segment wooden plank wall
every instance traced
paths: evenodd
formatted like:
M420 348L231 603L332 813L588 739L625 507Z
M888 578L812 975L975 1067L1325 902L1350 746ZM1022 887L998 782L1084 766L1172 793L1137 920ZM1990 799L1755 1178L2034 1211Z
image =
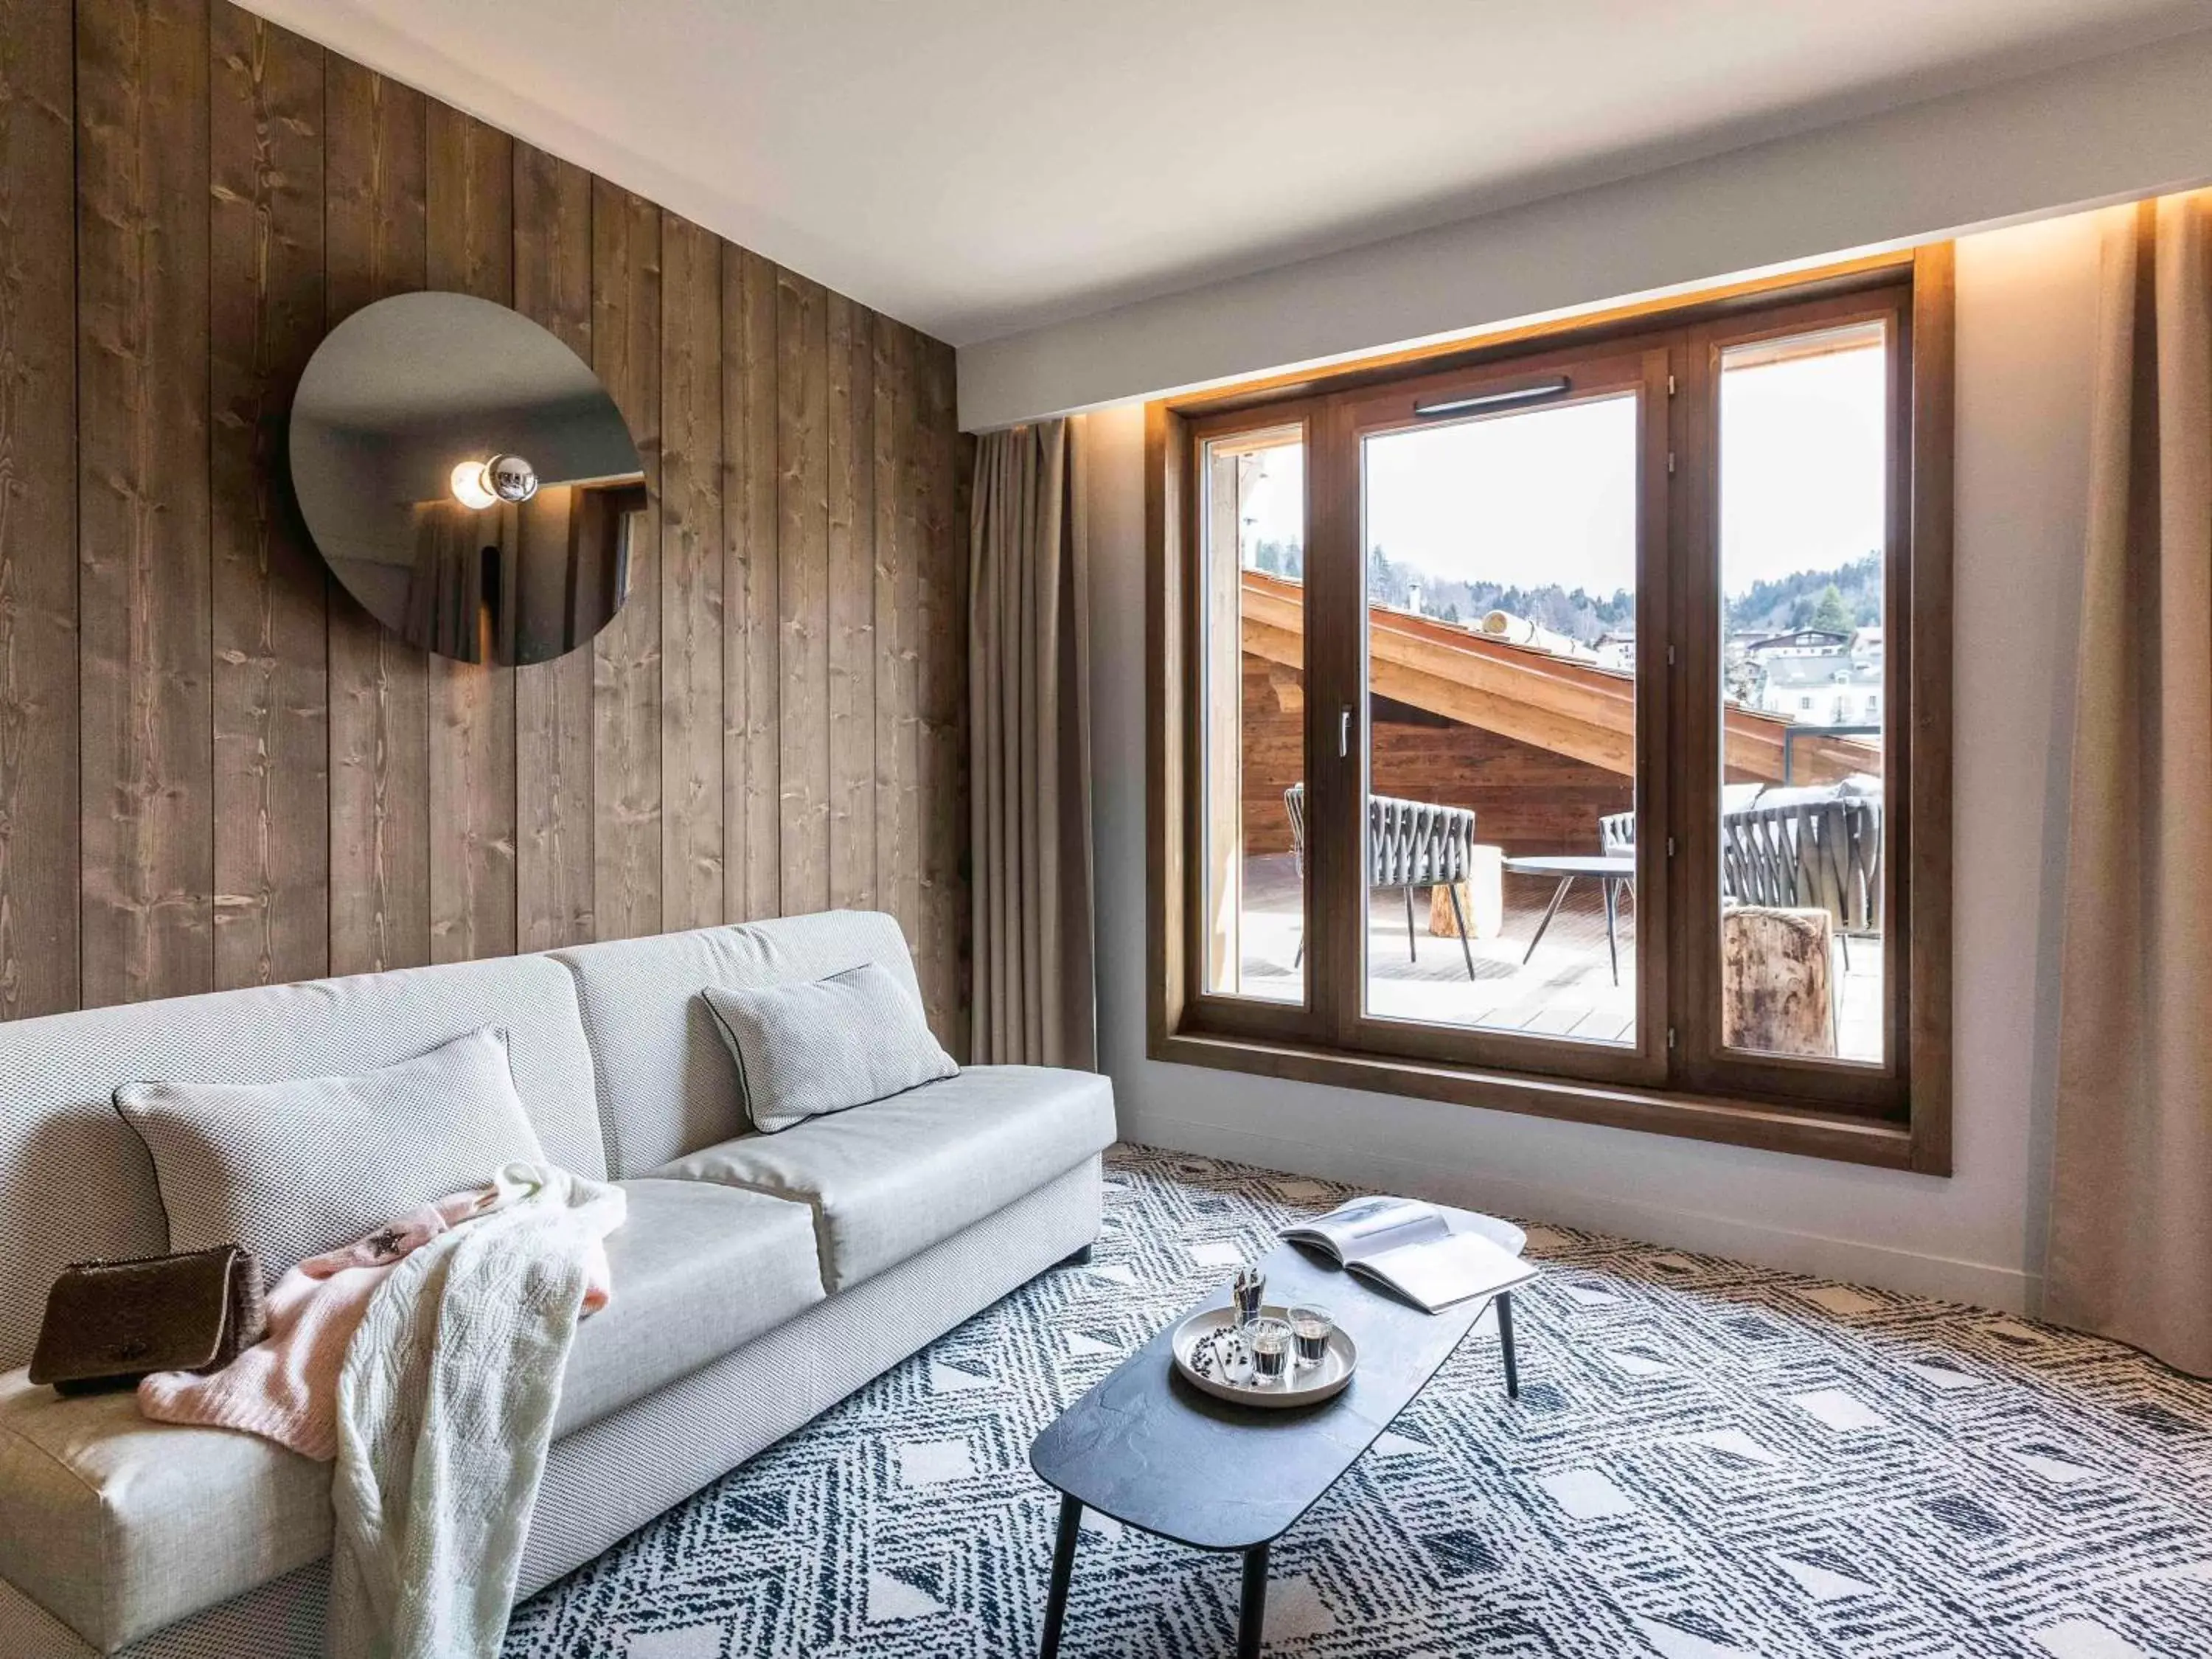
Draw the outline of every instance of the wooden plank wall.
M890 910L913 943L933 1024L963 1053L967 1026L965 446L954 424L951 349L600 179L218 0L0 0L0 1018L514 951L849 904ZM324 575L280 472L292 387L326 330L377 298L428 286L513 303L592 362L629 418L655 490L630 603L590 649L521 671L486 670L426 657L389 636Z

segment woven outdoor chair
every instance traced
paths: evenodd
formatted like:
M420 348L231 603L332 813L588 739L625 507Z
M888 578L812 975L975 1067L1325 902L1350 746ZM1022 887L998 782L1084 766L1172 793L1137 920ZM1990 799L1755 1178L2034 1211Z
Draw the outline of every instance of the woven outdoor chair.
M1724 812L1722 818L1722 893L1725 902L1783 908L1825 909L1831 915L1847 969L1851 937L1879 937L1882 923L1882 821L1881 799L1874 795L1791 793L1784 799L1766 798ZM1600 817L1601 844L1607 853L1630 852L1635 848L1635 815L1623 812Z
M1415 887L1444 885L1457 927L1469 981L1475 979L1467 923L1458 890L1472 872L1476 816L1474 810L1370 794L1368 836L1370 890L1398 887L1404 896L1409 959L1418 962L1413 892ZM1304 784L1299 782L1285 791L1285 805L1291 828L1293 858L1300 876L1304 875L1305 803ZM1293 964L1302 961L1304 944L1301 939Z
M1758 802L1723 815L1723 893L1740 902L1774 907L1826 909L1833 921L1848 970L1850 938L1879 936L1882 924L1882 818L1881 800L1874 796L1839 795L1763 805Z

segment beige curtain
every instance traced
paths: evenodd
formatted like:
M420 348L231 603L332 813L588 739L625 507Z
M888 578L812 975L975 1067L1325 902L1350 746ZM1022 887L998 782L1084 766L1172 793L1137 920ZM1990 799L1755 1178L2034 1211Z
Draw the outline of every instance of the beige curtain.
M2065 911L2062 1020L2046 1298L2049 1316L2130 1342L2188 1371L2212 1374L2212 192L2199 192L2110 214L2103 253Z
M973 1053L975 1061L1096 1067L1085 559L1080 420L1045 422L983 436L977 448L972 512L970 627L975 986Z

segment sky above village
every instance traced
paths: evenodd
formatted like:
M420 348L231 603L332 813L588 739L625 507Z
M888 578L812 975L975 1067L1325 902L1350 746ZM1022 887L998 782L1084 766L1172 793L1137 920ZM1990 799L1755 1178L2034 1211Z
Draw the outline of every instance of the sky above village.
M1599 597L1633 586L1636 402L1624 396L1380 436L1368 441L1365 544L1437 579L1582 588ZM1884 353L1879 346L1727 371L1722 379L1723 589L1733 598L1758 580L1844 565L1882 544ZM1250 533L1258 539L1302 543L1303 455L1296 449L1274 449L1245 499Z

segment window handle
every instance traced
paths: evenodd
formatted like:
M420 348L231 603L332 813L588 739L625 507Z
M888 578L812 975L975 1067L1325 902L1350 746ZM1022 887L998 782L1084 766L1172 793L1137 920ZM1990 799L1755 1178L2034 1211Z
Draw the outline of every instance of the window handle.
M1349 757L1351 729L1353 712L1348 704L1340 709L1339 738L1339 759L1345 759Z

